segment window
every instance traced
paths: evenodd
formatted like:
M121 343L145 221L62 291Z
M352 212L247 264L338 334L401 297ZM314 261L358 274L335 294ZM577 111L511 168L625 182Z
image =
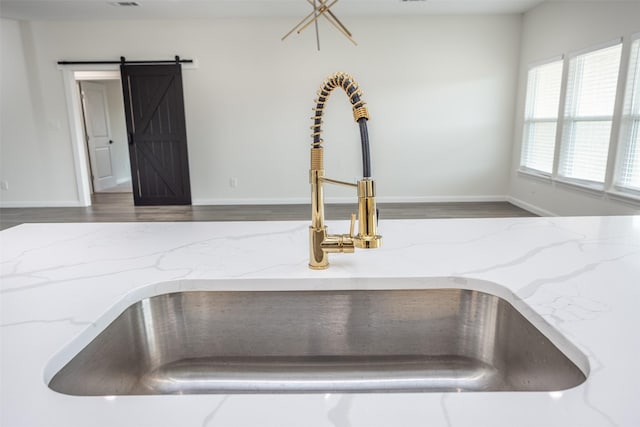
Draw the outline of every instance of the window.
M628 190L640 192L640 37L633 42L631 49L629 69L625 94L625 98L621 125L619 158L617 171L616 186L623 191Z
M615 45L573 57L569 62L565 109L563 124L558 175L569 180L583 182L587 184L603 184L605 179L618 77L622 46L619 42Z
M529 69L528 75L523 140L523 147L521 159L521 167L551 175L553 167L558 113L562 74L562 59Z

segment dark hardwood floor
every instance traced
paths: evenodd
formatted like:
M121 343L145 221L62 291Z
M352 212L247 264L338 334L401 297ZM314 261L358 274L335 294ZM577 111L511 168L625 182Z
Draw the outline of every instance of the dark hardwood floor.
M0 231L24 223L95 222L123 222L200 221L252 221L275 220L310 220L310 205L303 204L287 205L237 205L195 206L173 206L135 207L130 193L99 193L93 195L93 205L89 207L49 208L0 208ZM463 203L378 203L380 219L464 218L491 217L523 217L536 215L506 202L467 202ZM350 212L357 212L357 203L352 204L329 204L325 206L326 219L350 219Z

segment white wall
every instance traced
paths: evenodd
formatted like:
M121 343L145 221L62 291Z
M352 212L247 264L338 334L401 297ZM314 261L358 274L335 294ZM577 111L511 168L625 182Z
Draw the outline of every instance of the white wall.
M579 51L623 36L627 38L632 34L640 31L640 2L611 2L547 2L526 13L523 20L522 38L516 119L514 138L515 144L513 152L510 195L514 203L537 212L554 215L596 215L640 213L640 204L624 201L607 195L584 191L567 185L533 178L517 173L520 159L527 73L527 69L530 64L553 58L563 54Z
M307 202L311 111L316 90L324 78L335 71L347 71L355 77L363 89L371 117L369 128L372 151L372 168L380 200L477 200L505 198L508 193L521 16L449 16L366 18L343 18L360 46L354 47L331 27L321 26L321 51L317 53L312 31L280 41L281 36L298 20L281 18L197 20L190 21L48 22L19 23L3 20L3 59L2 179L10 181L10 190L2 192L4 206L73 204L78 199L62 77L55 62L59 60L117 59L122 55L132 59L172 58L176 54L197 60L197 67L183 72L192 191L194 204L220 203ZM324 138L327 176L350 180L361 175L358 131L343 93L333 95L326 111ZM14 91L11 98L21 102L20 109L5 117L5 91ZM352 197L350 190L329 190L328 197ZM237 178L238 188L229 187L230 177Z
M2 19L0 24L1 64L0 158L0 179L8 184L8 190L3 190L0 194L3 205L22 204L44 206L73 205L78 198L73 170L70 160L70 148L68 139L60 138L59 134L64 134L67 126L66 118L48 114L45 110L41 82L37 75L37 69L34 65L34 40L24 26L14 21ZM57 109L64 110L64 104L60 104Z

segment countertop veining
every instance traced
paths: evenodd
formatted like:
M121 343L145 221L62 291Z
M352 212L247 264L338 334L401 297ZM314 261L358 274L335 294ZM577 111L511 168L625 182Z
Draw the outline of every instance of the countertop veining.
M640 410L636 402L640 393L640 338L636 329L640 321L640 216L604 217L417 220L380 220L379 230L385 239L381 249L334 255L327 271L308 270L308 222L207 222L151 223L31 224L0 231L0 346L0 425L5 426L301 426L559 426L640 426ZM206 289L238 289L261 286L259 279L271 279L264 285L270 289L313 289L327 284L316 279L340 278L336 285L358 289L395 286L393 277L414 277L418 287L422 277L474 278L493 282L513 292L586 355L590 371L585 384L560 392L414 393L75 397L56 393L45 385L54 368L69 357L70 345L79 335L102 329L101 320L139 298L173 290ZM348 229L345 221L328 221L333 229ZM389 278L382 286L379 278Z

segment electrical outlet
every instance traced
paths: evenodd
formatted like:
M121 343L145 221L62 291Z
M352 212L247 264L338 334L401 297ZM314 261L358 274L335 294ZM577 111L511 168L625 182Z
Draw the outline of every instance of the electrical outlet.
M229 180L229 186L232 188L237 188L238 186L238 178L234 177L231 177Z
M0 186L2 190L9 190L9 186L8 181L4 180L0 181Z

